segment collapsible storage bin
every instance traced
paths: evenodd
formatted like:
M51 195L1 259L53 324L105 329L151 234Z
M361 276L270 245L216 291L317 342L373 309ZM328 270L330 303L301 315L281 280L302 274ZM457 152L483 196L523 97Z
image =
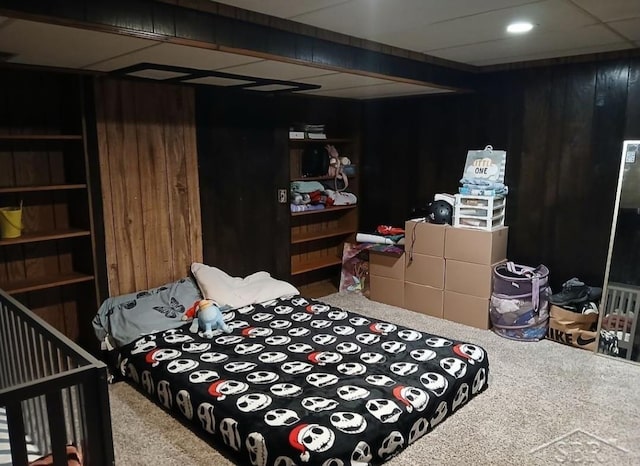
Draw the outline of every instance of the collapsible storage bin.
M534 268L508 262L495 266L494 271L493 289L490 306L490 316L494 332L506 338L525 341L537 341L544 338L547 332L549 316L549 299L551 292L548 284L549 270L544 264Z

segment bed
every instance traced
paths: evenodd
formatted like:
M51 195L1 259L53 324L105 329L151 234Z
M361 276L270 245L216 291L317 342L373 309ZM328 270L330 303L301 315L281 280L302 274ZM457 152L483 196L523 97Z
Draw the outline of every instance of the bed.
M62 464L93 465L113 465L114 458L105 364L96 359L54 329L6 293L0 289L0 396L0 465Z
M264 301L224 308L223 317L231 332L219 332L208 339L202 332L192 333L188 322L172 319L168 328L146 333L118 346L118 371L150 398L207 438L239 463L257 466L275 465L314 464L330 466L381 464L424 435L486 388L489 368L486 352L480 347L376 320L299 295L296 289L284 287L279 292L290 292ZM202 286L197 280L182 279L182 299L167 295L150 308L164 308L173 300L176 317L185 310ZM114 313L121 303L109 302L101 314ZM163 294L152 290L143 292L142 299ZM98 331L99 338L114 338Z

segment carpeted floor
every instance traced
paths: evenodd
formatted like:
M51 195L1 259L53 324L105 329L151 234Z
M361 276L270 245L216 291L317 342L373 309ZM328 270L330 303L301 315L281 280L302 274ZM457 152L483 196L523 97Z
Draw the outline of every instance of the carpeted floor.
M570 463L640 464L640 366L597 355L549 341L531 343L510 341L492 333L373 302L355 294L335 294L322 299L328 303L383 320L440 335L479 344L487 350L490 361L489 389L386 464L391 466L422 465L528 465ZM235 464L124 382L110 386L110 395L116 465L228 465Z

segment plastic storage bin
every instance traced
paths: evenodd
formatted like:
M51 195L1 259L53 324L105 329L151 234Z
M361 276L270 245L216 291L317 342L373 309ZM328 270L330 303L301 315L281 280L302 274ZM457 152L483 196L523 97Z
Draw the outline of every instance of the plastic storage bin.
M475 195L455 194L454 217L453 227L459 227L477 229L489 231L504 225L504 221L506 205L506 198L503 196L481 196Z

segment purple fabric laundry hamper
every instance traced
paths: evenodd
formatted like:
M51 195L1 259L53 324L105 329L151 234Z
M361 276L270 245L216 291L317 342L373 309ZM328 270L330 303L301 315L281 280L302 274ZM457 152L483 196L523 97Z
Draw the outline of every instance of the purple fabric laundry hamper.
M498 264L493 271L494 277L490 308L490 316L494 332L506 338L523 341L538 341L544 338L547 333L549 316L549 299L551 292L549 285L549 270L544 264L535 268L516 264L512 262Z

